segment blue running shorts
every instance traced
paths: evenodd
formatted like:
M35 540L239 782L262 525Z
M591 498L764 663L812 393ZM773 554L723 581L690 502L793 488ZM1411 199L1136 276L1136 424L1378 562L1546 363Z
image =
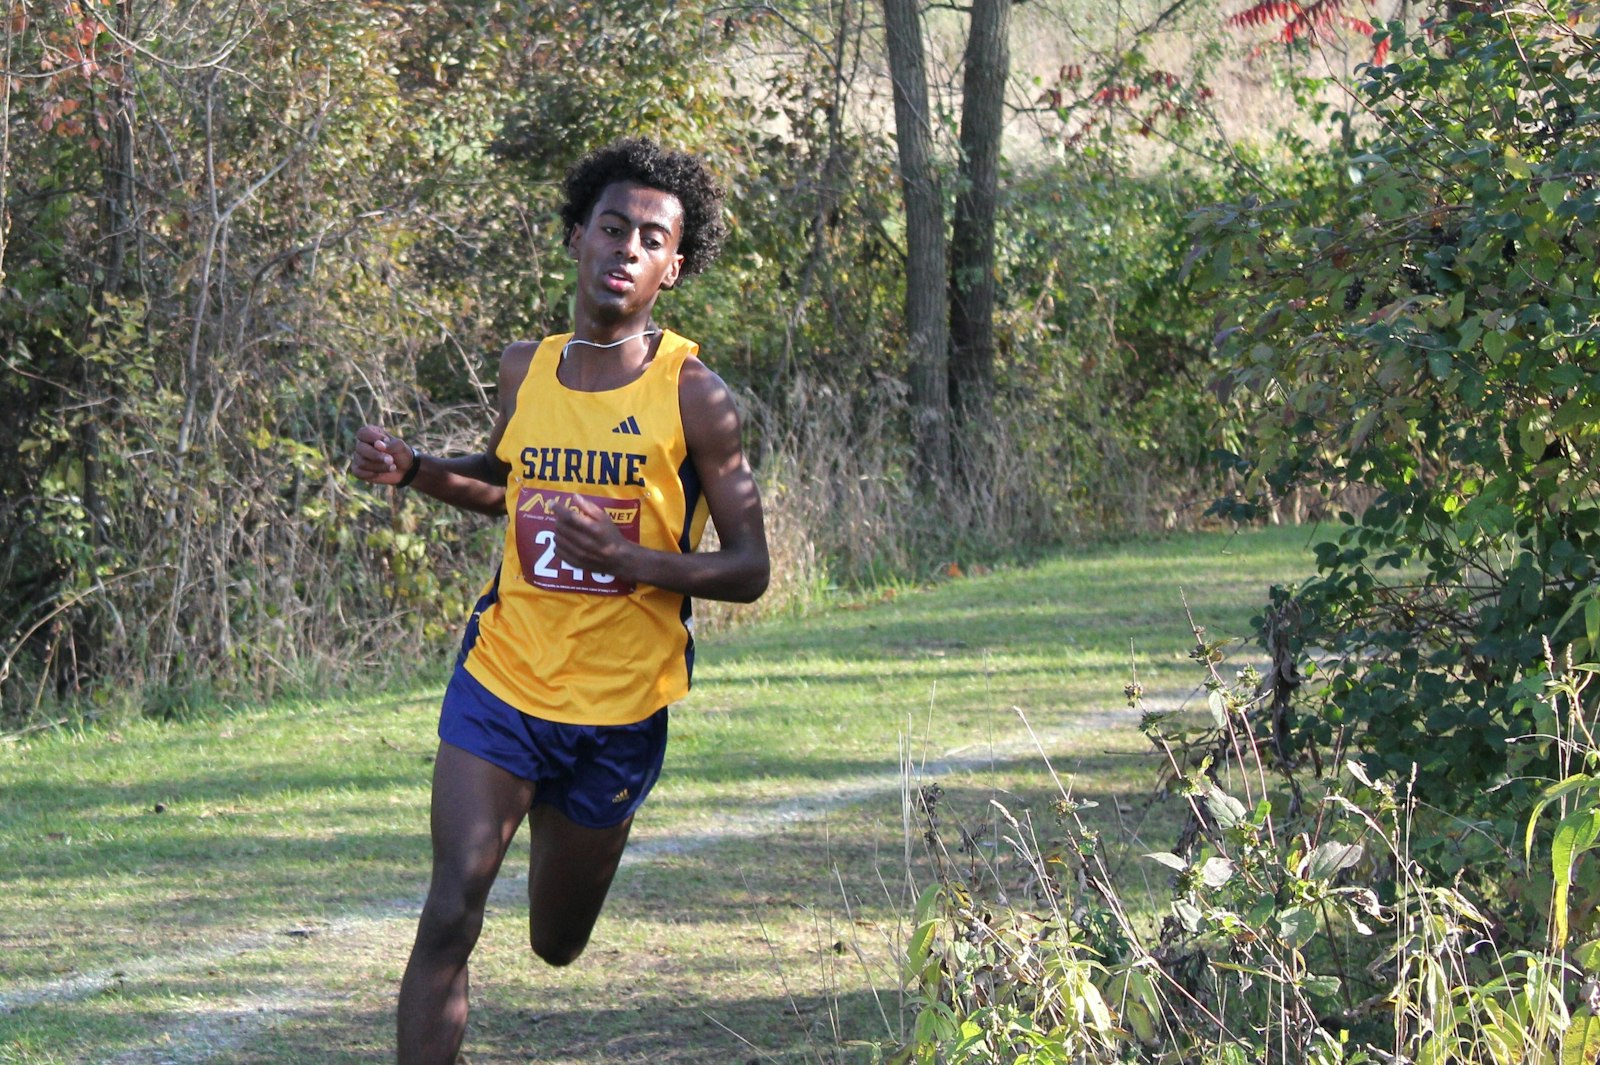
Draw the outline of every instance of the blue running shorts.
M524 714L485 688L461 665L457 666L445 692L438 732L441 739L536 785L534 804L551 804L578 826L607 829L623 822L639 808L659 777L667 742L668 713L665 707L640 723L617 726L586 726L552 722Z

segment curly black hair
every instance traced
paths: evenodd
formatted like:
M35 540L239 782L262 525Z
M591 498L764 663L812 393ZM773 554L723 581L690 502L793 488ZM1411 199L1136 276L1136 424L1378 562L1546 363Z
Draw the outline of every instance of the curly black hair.
M564 185L565 199L560 212L566 232L587 223L594 205L608 185L621 181L632 181L673 194L683 207L683 221L678 252L684 257L680 273L684 278L703 271L717 256L728 231L722 217L723 189L702 162L690 153L666 150L647 138L625 138L589 153L568 170Z

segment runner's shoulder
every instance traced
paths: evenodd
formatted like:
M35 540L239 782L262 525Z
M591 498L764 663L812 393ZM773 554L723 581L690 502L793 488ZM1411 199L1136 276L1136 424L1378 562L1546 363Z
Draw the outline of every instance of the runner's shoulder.
M526 375L534 355L540 346L539 342L531 341L516 341L507 345L501 353L498 372L502 388L519 384Z
M722 402L732 394L722 378L696 355L690 355L684 359L679 375L680 403L687 407L698 407L704 404Z
M500 357L500 366L503 371L509 366L525 368L541 345L538 341L519 340L509 343L503 350Z
M684 361L679 377L679 408L687 439L692 452L703 446L719 448L730 446L737 448L740 428L740 419L732 391L719 375L697 357L691 356Z

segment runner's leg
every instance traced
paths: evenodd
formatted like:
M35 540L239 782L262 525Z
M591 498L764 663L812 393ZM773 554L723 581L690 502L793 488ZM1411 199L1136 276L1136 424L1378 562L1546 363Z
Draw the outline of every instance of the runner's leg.
M415 943L401 985L398 1014L398 1060L401 1065L455 1065L464 1034L468 1010L468 959L481 931L487 896L505 853L532 801L535 785L448 743L440 743L434 771L431 811L433 869L428 897L419 920Z
M550 805L537 806L528 817L531 841L529 887L530 919L530 946L539 957L551 965L564 966L575 960L585 948L619 864L631 827L632 817L615 827L597 829L580 826Z

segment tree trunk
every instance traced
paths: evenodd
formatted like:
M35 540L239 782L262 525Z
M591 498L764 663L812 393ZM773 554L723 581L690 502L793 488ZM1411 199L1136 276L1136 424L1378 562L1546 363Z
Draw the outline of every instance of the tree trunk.
M959 427L968 431L985 423L993 390L995 350L993 322L995 299L995 224L1004 115L1004 97L1009 71L1009 31L1011 0L974 0L965 57L960 135L960 174L950 251L950 400Z
M946 239L942 192L933 161L931 123L919 0L883 0L903 196L905 205L907 250L905 310L916 469L919 487L925 490L939 488L948 478L950 456L948 369L949 340L946 280Z
M99 214L99 235L103 247L100 274L90 298L98 316L91 327L104 342L107 332L121 329L120 311L112 304L131 286L137 266L130 272L127 264L133 239L137 211L134 175L134 133L131 118L132 96L131 51L118 51L114 63L123 76L112 82L105 99L109 128L101 153L101 198ZM91 541L100 544L108 524L102 510L99 430L100 418L84 421L80 436L83 471L83 506L88 515ZM113 417L120 399L114 381L104 388L93 378L106 371L83 366L85 391L105 402L104 417ZM131 0L119 0L116 10L118 39L131 40L134 32Z

